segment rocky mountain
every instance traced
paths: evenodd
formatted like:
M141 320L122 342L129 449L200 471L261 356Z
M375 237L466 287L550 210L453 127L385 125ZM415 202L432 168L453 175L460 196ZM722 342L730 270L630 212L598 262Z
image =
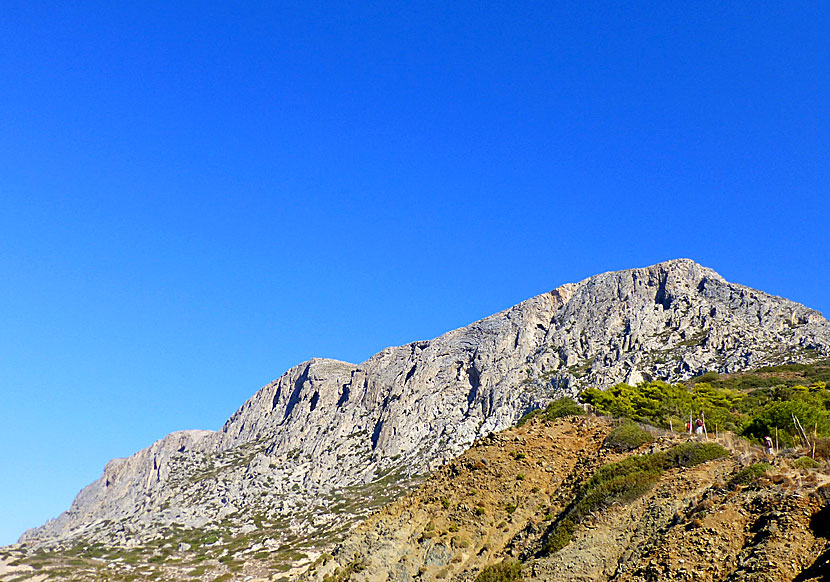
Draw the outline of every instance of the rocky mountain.
M660 378L671 382L709 371L730 372L793 361L810 361L830 355L830 323L815 311L785 299L728 282L713 271L684 258L644 268L602 274L558 288L438 338L385 349L359 365L316 358L292 368L245 403L218 431L188 431L171 434L129 458L110 461L101 478L81 491L69 509L53 521L24 533L19 541L31 549L99 546L133 548L161 541L175 545L197 539L248 539L249 547L273 549L290 547L293 564L314 558L316 549L340 538L359 517L417 485L420 476L460 455L477 439L510 426L527 411L544 405L556 395L576 393L580 388Z

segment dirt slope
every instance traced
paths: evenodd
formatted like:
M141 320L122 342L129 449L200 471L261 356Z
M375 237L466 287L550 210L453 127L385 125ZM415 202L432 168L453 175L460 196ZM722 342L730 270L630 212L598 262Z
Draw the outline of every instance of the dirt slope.
M601 444L614 424L605 418L585 417L547 423L539 419L479 441L473 448L435 473L418 489L371 516L331 556L320 557L305 579L330 582L359 581L474 580L483 568L506 559L522 558L524 579L537 581L566 580L656 581L661 580L830 580L827 559L830 549L826 538L828 489L826 468L797 470L788 458L777 458L767 475L749 486L728 485L729 480L741 467L763 458L762 452L739 440L728 437L720 440L733 456L695 466L667 471L649 493L633 502L593 513L580 523L570 544L552 555L541 556L542 539L558 515L573 499L574 492L598 467L626 456L609 452ZM636 453L661 450L689 438L685 435L665 433Z

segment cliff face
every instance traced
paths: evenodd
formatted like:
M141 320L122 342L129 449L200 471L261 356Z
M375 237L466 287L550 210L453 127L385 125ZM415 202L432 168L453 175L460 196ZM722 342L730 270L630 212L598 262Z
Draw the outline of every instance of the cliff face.
M461 454L477 438L509 426L530 409L541 406L555 395L575 392L586 386L656 378L675 381L710 370L729 372L792 361L805 361L830 355L830 324L817 312L787 300L724 281L716 272L683 258L645 268L603 274L559 288L437 338L386 349L359 365L316 358L293 368L255 394L217 431L176 432L129 458L109 462L101 478L81 491L68 511L49 523L26 532L20 540L36 547L80 539L127 546L158 537L168 528L195 529L224 524L233 535L250 531L252 514L282 521L284 535L312 537L348 523L375 506L370 498L344 512L334 510L344 497L383 478L390 496L410 485L409 479Z

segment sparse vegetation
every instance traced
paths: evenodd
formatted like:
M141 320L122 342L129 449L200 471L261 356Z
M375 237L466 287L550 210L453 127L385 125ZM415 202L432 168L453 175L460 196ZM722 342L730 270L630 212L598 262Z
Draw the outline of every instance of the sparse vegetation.
M365 569L366 564L363 559L357 558L345 566L337 568L332 574L326 574L323 578L324 582L346 582L352 579L352 574L357 573Z
M809 457L804 456L797 459L793 462L793 466L799 469L812 469L820 467L820 463Z
M604 446L618 452L626 452L636 449L645 444L652 442L653 438L651 434L640 427L635 423L631 421L624 421L605 438Z
M755 373L724 376L711 372L698 377L686 384L671 385L661 381L643 383L635 387L621 383L606 390L587 388L580 398L601 414L627 418L665 428L672 426L676 429L684 426L690 415L705 417L709 430L728 430L756 441L774 433L777 427L781 445L787 447L799 444L793 416L811 433L815 432L819 436L830 436L830 390L826 387L830 378L830 364L825 363L810 365L799 364L765 368Z
M557 551L569 544L579 522L592 512L596 511L615 503L628 503L649 492L665 470L680 467L691 467L706 461L727 456L728 452L722 446L712 443L687 442L664 451L645 455L627 457L620 461L601 466L577 493L573 502L560 516L547 532L542 546L541 555L548 555Z
M515 560L505 560L499 563L489 565L484 568L475 579L475 582L513 582L521 578L522 564Z
M769 464L764 462L758 462L760 463L755 463L741 470L730 479L730 485L735 486L739 485L744 486L752 485L772 467Z
M540 417L547 421L553 421L559 418L571 416L580 416L585 414L585 409L572 399L564 396L553 401L543 409L534 410L524 415L517 425L521 426L532 418Z

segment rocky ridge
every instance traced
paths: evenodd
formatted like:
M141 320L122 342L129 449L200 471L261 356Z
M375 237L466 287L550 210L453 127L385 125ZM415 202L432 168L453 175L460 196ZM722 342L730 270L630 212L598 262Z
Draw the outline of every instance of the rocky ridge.
M218 431L187 431L170 435L128 458L110 461L101 478L81 491L68 511L46 524L23 534L20 541L31 548L66 546L80 541L130 547L181 532L223 528L229 537L246 535L270 522L273 546L287 542L309 548L333 542L332 532L342 530L386 499L392 499L417 483L417 477L464 452L476 439L511 425L528 410L542 406L553 397L591 385L605 386L654 378L676 381L707 371L730 372L793 361L808 361L830 355L830 324L819 313L791 301L728 282L713 271L684 258L644 268L603 274L561 287L438 338L386 349L359 365L316 358L292 368L245 403Z

